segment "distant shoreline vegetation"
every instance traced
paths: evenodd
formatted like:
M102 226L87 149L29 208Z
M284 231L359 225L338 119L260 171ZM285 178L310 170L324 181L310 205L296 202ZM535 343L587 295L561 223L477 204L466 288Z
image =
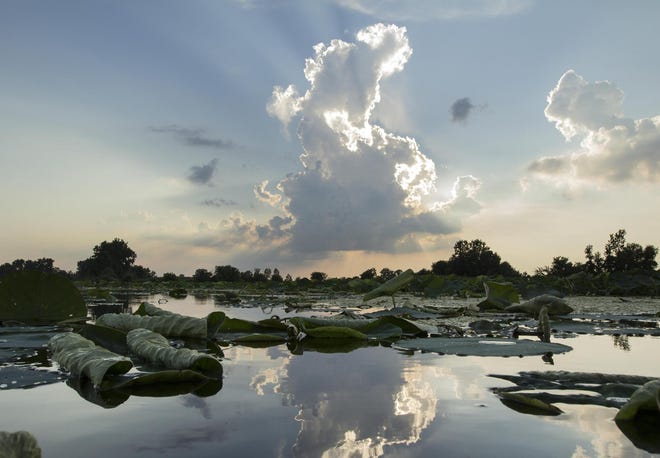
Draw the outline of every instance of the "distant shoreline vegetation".
M549 292L559 295L633 295L653 296L660 295L660 272L656 261L658 247L626 242L626 230L621 229L609 236L602 254L594 251L593 245L585 246L585 262L573 262L562 256L553 257L551 265L537 268L533 274L520 273L478 238L472 241L460 240L454 245L454 252L448 259L435 261L429 269L420 269L407 288L408 292L429 297L452 296L468 297L484 295L483 281L511 282L524 297ZM77 272L67 272L56 267L52 258L32 260L19 259L0 265L0 279L13 272L28 270L60 274L82 284L107 285L139 283L160 284L167 287L193 288L224 287L235 289L263 289L289 291L312 288L359 293L363 293L400 274L401 270L371 268L354 277L329 278L326 273L317 271L311 273L309 277L292 278L289 274L283 276L277 268L256 268L244 271L230 265L217 265L213 271L199 267L191 277L169 272L159 276L149 268L134 264L137 256L123 239L116 238L110 242L104 241L94 247L91 257L77 262Z

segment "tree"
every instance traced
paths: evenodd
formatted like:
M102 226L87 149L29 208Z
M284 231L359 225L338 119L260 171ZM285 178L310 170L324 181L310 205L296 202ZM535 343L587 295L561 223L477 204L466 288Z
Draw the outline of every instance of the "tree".
M380 272L379 279L379 280L383 281L387 281L393 278L397 275L397 273L388 268L382 268Z
M556 277L563 278L567 277L581 270L581 265L574 265L567 257L559 256L553 258L552 264L548 271L548 275Z
M177 280L177 276L175 273L171 272L167 272L162 275L162 280L165 281L175 281Z
M501 258L494 252L481 240L476 239L469 242L464 240L459 240L454 246L454 252L448 262L451 272L458 275L469 276L488 275L497 274Z
M50 258L40 258L36 260L29 260L17 259L11 263L5 263L0 266L0 277L1 277L10 273L26 270L38 271L46 273L51 273L55 272L62 273L64 272L54 266L54 260Z
M587 261L584 268L588 272L619 272L638 269L650 271L657 268L656 258L658 253L658 248L652 245L648 245L644 247L637 243L626 243L626 232L623 228L609 235L609 239L605 246L603 258L598 252L594 254L592 245L588 245L585 249L585 254Z
M136 259L136 254L123 239L116 238L111 242L105 241L94 247L92 256L77 263L77 275L83 278L92 277L107 276L122 280L128 277L129 272Z
M241 278L241 273L239 269L233 266L229 265L225 265L221 266L216 266L214 272L214 277L216 281L235 282L239 281Z
M311 281L312 280L318 282L322 282L326 280L327 278L327 274L323 272L315 271L310 274Z
M364 280L368 279L372 279L376 277L377 273L376 269L372 267L366 270L360 274L360 278Z
M241 281L249 282L253 282L254 280L252 271L248 270L241 272Z
M209 270L202 268L198 268L200 269L196 269L195 273L193 275L192 280L196 282L209 282L213 280L213 275Z
M271 281L276 282L283 282L283 277L282 277L278 268L274 268L271 278Z
M433 274L438 275L446 275L451 274L451 270L449 262L445 260L438 260L432 264L432 268L431 270Z

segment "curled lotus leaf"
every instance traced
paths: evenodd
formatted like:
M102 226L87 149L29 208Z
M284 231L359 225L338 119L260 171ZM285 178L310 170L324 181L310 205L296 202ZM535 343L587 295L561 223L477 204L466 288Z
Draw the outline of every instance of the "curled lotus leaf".
M623 406L621 408L615 417L615 421L627 420L631 420L637 415L639 411L656 411L660 416L660 406L658 400L660 396L660 379L656 379L648 382L643 385L633 393L628 402Z
M188 337L202 339L213 338L225 317L224 312L213 312L205 318L195 318L172 313L155 316L146 316L126 314L107 314L103 315L96 320L96 324L113 328L126 332L141 328L150 330L169 337Z
M208 376L219 377L222 375L222 366L219 360L211 355L187 348L173 348L165 337L155 332L145 329L135 329L128 332L126 338L128 347L131 353L155 365L177 370L192 369Z
M100 386L106 375L115 374L124 374L132 368L133 364L129 358L117 354L96 345L92 341L72 332L59 334L51 338L49 345L55 361L75 376L87 376L95 386Z
M160 308L150 303L146 302L142 302L138 308L133 314L143 316L155 316L170 315L174 315L174 313Z
M306 331L308 337L320 339L338 339L359 340L368 341L368 336L360 331L346 327L328 326L323 326L310 329Z

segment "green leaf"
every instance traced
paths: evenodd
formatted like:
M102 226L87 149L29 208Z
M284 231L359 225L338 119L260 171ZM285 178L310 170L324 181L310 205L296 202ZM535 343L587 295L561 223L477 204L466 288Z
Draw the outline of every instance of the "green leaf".
M660 396L660 379L647 382L634 392L627 403L623 406L621 408L614 419L615 421L628 420L632 420L638 413L641 410L660 411L660 401L657 400Z
M353 330L365 335L369 338L383 340L397 339L401 336L402 332L401 328L390 323L385 319L381 318L377 319L358 320L344 319L310 318L301 317L295 317L287 319L299 332L303 332L308 336L314 338L321 338L320 334L327 331L316 333L312 330L319 328L341 328ZM357 338L358 334L346 332L344 338ZM331 330L332 338L339 338L340 332Z
M510 312L525 313L535 318L538 317L543 306L547 308L548 315L562 315L571 313L573 310L564 299L553 296L552 295L544 294L533 298L520 304L511 305L506 307L505 311Z
M564 412L555 406L531 397L516 393L498 392L501 402L508 407L521 413L536 415L556 416Z
M309 329L306 332L307 336L318 339L336 339L359 340L368 340L368 336L361 332L347 327L327 326L322 326Z
M134 329L144 328L169 337L189 337L202 339L213 338L217 329L221 324L225 317L224 312L213 312L206 318L196 318L184 316L172 313L155 316L145 316L125 314L107 314L103 315L96 320L97 325L107 326L127 332Z
M113 352L121 354L128 354L128 347L126 341L126 333L116 329L105 326L90 324L86 324L80 329L79 334L92 341L96 344Z
M448 354L471 356L518 356L541 355L549 352L556 353L562 353L572 350L570 346L554 343L547 343L525 339L481 338L477 337L463 338L447 338L435 337L437 338L416 339L397 342L396 346L403 349L418 350Z
M259 342L276 343L283 343L287 341L287 340L284 336L272 334L255 333L253 334L243 335L236 338L231 341L233 342L242 344Z
M52 337L48 344L53 354L53 359L73 375L79 377L84 375L91 379L95 387L99 386L107 374L122 374L128 372L133 366L130 359L112 352L104 348L97 346L91 341L75 333L63 333Z
M20 431L12 433L0 431L0 456L4 458L41 458L41 450L35 437L27 431Z
M406 270L406 271L391 279L374 289L363 296L363 301L367 301L382 296L391 296L401 289L408 285L414 279L414 273L412 269Z
M155 332L145 329L134 329L127 333L126 340L131 353L155 365L178 370L189 369L197 371L206 375L218 378L222 376L222 366L219 360L210 355L186 348L177 349L170 346L169 341L163 336Z
M134 315L147 316L154 316L171 315L175 314L173 312L167 311L147 302L142 302L139 307L135 310Z
M0 321L17 321L28 324L48 324L68 319L87 316L87 309L80 293L73 283L61 275L34 271L19 271L4 276L0 281Z
M483 283L487 297L485 300L478 304L479 310L502 310L513 303L518 303L520 300L518 293L512 284L508 282L504 282L500 283L492 281L487 281Z

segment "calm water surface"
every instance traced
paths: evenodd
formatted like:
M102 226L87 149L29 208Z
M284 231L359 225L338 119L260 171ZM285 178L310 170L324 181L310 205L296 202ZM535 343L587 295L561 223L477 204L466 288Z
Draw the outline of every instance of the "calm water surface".
M554 367L543 362L540 357L510 358L481 358L417 353L408 355L386 347L361 348L347 353L323 353L308 351L295 356L283 345L260 349L239 346L225 348L223 386L216 394L204 398L191 394L161 398L131 396L115 408L104 408L86 401L64 382L30 389L0 391L0 431L28 430L36 437L45 457L171 457L262 456L327 457L370 456L418 457L433 456L462 457L643 457L652 455L633 446L612 420L617 409L594 406L558 405L565 413L556 417L533 416L511 411L488 388L511 385L505 381L487 376L492 373L514 374L522 370L565 370L660 376L660 337L629 337L625 346L611 336L581 336L554 341L575 347L572 352L554 356ZM281 308L267 309L217 306L212 299L189 298L177 301L171 299L161 307L198 317L219 309L234 317L260 319L265 312L287 315ZM161 296L149 298L155 303Z

